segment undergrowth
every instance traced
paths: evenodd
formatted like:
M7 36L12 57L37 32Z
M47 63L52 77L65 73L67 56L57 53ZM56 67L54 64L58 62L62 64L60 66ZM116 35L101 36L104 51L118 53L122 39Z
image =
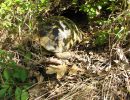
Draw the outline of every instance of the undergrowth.
M1 100L2 98L6 100L10 99L15 97L16 100L27 100L29 96L28 92L27 91L28 88L31 84L27 81L28 79L28 73L26 69L17 64L13 54L3 50L0 50L0 62L1 76L0 81L1 79L0 84L0 96Z

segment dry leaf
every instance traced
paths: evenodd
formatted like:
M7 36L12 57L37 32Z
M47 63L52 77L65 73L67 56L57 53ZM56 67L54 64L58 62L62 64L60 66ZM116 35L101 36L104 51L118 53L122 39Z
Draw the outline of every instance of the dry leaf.
M56 73L57 75L57 79L59 79L63 77L67 70L67 65L63 64L61 65L59 65L55 66L57 65L52 65L48 67L47 66L46 73L48 74L52 74Z
M80 72L84 72L85 71L74 64L72 67L71 69L70 67L69 74L70 75L77 75L79 71Z
M74 53L70 52L64 52L60 53L55 53L55 56L58 58L65 59L69 59L67 58L73 57Z
M130 93L130 81L127 75L125 79L127 91Z
M129 63L127 58L126 57L122 48L118 47L119 48L116 48L117 55L119 56L120 60L124 61L125 63Z

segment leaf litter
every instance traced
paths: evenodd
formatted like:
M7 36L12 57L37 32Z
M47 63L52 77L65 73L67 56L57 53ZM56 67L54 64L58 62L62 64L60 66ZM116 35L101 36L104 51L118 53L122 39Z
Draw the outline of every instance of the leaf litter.
M38 59L38 60L42 59L42 57L40 53L36 54L35 56L33 55L34 58L29 66L26 66L27 69L30 70L30 77L29 77L31 82L35 84L28 90L30 95L30 96L29 100L130 100L130 58L129 53L130 55L130 50L129 44L125 47L117 46L113 48L111 53L108 49L109 48L95 48L97 49L82 51L84 50L73 51L81 57L81 60L73 59L69 59L70 64L68 68L68 62L67 64L57 61L56 64L52 65L47 63L43 64L41 63L37 65L33 64L36 60L34 59ZM25 66L21 61L21 57L17 54L13 60L18 59L17 62ZM48 66L45 72L42 72L44 66ZM36 77L36 79L35 80L31 78L32 77ZM1 45L0 47L2 47L2 43ZM48 77L49 75L50 73L50 77ZM3 39L5 38L0 37ZM54 77L56 78L51 78Z

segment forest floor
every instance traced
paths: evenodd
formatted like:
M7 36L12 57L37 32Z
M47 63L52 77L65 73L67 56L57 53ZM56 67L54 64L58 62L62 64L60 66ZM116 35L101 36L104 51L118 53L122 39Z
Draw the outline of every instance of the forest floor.
M96 47L96 49L85 50L81 50L75 51L75 53L79 53L82 58L86 59L86 61L82 62L77 61L73 61L73 64L75 64L79 67L83 69L85 71L82 73L78 73L74 75L66 75L61 79L60 80L54 79L49 79L46 81L44 81L37 83L29 89L30 96L30 100L129 100L130 98L129 92L130 87L130 83L129 76L130 75L129 70L129 63L130 59L126 57L130 52L126 54L124 53L124 49L119 47L110 50L106 47Z
M42 71L44 66L46 66L46 64L42 64L37 67L29 68L30 77L30 81L34 84L28 89L30 96L29 100L130 100L130 93L129 95L130 89L130 50L129 45L130 47L130 42L126 40L124 47L119 47L118 45L112 48L109 48L109 46L105 46L99 47L89 48L86 46L79 46L75 47L72 51L76 54L80 56L83 60L71 59L68 61L71 62L71 65L75 65L79 67L74 67L73 71L70 72L72 73L66 73L62 78L58 79L56 78L56 74L49 75ZM1 37L1 41L6 39L5 38L5 32ZM9 41L4 42L4 43L8 42L8 45L4 45L7 47L10 47ZM19 57L16 59L20 59Z

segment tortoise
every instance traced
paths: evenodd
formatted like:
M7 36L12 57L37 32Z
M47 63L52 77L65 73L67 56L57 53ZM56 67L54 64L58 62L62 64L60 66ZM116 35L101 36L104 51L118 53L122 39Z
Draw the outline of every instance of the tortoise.
M72 56L72 55L69 50L78 43L82 43L87 41L87 42L91 39L86 34L79 29L78 28L74 22L69 19L62 16L51 16L53 17L45 18L41 19L38 23L38 33L34 35L33 36L33 40L39 43L45 50L50 52L52 53L59 58L67 58L71 56Z

